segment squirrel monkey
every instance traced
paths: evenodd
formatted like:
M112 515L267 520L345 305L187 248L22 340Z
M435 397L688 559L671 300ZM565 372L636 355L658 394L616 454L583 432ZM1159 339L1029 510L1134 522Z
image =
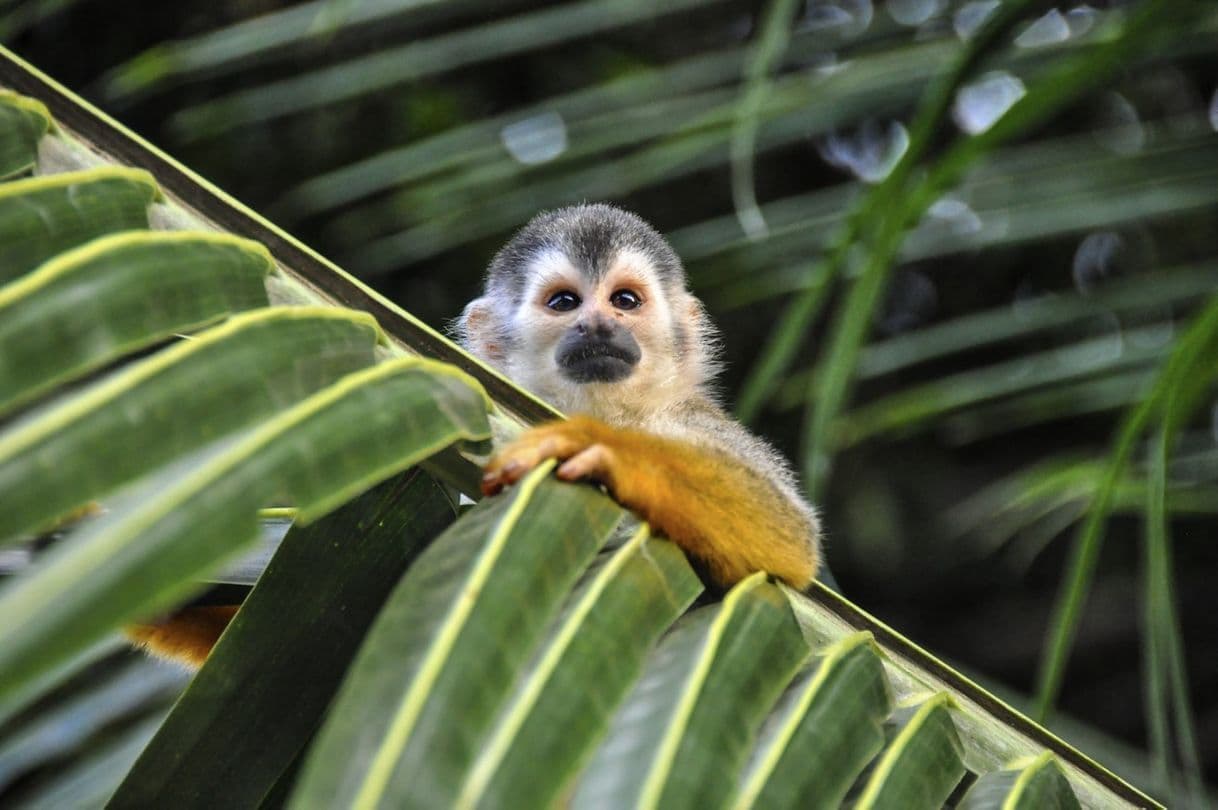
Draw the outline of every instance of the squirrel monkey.
M815 578L819 564L819 525L813 508L801 497L789 465L775 450L729 417L714 399L708 387L716 371L716 334L699 300L688 291L682 263L664 239L639 216L605 204L586 204L539 214L500 250L489 265L484 295L467 305L456 326L464 348L573 417L531 429L500 451L486 466L482 492L494 495L546 459L559 459L558 478L603 483L611 495L684 549L710 582L724 588L761 569L802 590Z
M461 341L470 352L575 417L531 429L500 451L486 467L483 492L494 495L549 457L559 459L558 477L568 480L588 479L605 485L610 494L684 549L714 585L725 587L761 569L800 589L807 586L817 574L819 526L813 508L799 495L791 469L779 454L726 415L708 390L715 371L715 332L699 301L686 289L684 269L673 250L655 230L637 216L606 204L573 206L537 216L495 256L488 269L485 294L468 305L456 324ZM189 607L158 623L127 627L129 637L155 654L200 667L237 607Z

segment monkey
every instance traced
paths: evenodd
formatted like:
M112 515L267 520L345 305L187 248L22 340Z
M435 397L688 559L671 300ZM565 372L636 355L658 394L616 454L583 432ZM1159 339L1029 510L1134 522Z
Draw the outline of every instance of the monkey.
M683 265L664 237L637 215L606 204L585 204L538 214L498 252L487 269L483 294L466 306L453 328L464 349L572 417L531 428L491 457L482 480L483 495L496 495L546 459L558 459L557 476L567 481L588 480L605 486L610 495L680 546L714 587L724 589L754 572L764 571L798 589L806 588L819 572L821 531L815 510L802 498L789 465L777 451L727 415L710 387L719 369L717 333L699 300L688 290ZM236 606L190 607L153 623L128 626L127 637L151 653L198 669L236 611Z
M717 401L712 385L719 368L717 333L700 301L688 290L685 269L673 249L655 229L637 215L607 204L583 204L538 214L495 255L487 270L483 294L467 305L454 326L460 342L469 352L572 417L533 428L497 452L484 469L483 494L495 495L547 459L557 459L557 477L569 481L587 480L603 485L610 495L680 546L713 587L724 589L756 571L764 571L801 590L818 575L821 528L815 509L801 496L789 464L776 450L731 418Z

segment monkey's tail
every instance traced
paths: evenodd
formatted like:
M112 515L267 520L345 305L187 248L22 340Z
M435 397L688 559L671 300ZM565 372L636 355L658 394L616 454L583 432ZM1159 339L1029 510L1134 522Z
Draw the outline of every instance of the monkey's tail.
M210 605L189 607L178 611L165 619L149 623L128 625L123 630L130 641L155 656L184 664L193 669L201 666L238 609L240 605Z

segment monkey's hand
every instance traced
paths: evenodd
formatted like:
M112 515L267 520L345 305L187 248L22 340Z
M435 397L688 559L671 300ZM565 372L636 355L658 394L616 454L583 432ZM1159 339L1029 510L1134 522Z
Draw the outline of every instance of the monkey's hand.
M634 430L617 428L588 417L575 417L567 421L551 423L529 430L497 454L487 466L482 485L484 494L491 495L516 482L542 461L553 458L561 462L555 474L564 481L589 480L603 484L617 501L639 514L657 531L677 543L702 566L715 584L726 587L761 569L800 589L806 587L816 575L818 560L815 518L805 504L792 502L761 472L752 470L738 459L688 443Z

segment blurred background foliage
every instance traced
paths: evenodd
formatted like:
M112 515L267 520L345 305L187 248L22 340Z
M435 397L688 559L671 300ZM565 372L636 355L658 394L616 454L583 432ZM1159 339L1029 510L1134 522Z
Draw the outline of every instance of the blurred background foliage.
M717 0L353 0L182 2L122 10L100 0L8 0L0 4L0 37L22 55L432 324L443 327L475 293L492 251L538 210L584 200L609 200L635 210L669 235L724 335L724 399L799 463L827 518L827 558L845 594L917 641L1034 712L1060 708L1050 725L1142 786L1193 804L1218 777L1218 547L1218 415L1213 388L1218 270L1218 5L1205 2L1000 3L995 0L774 0L764 3ZM1010 36L978 43L977 29L994 13L1011 15Z

